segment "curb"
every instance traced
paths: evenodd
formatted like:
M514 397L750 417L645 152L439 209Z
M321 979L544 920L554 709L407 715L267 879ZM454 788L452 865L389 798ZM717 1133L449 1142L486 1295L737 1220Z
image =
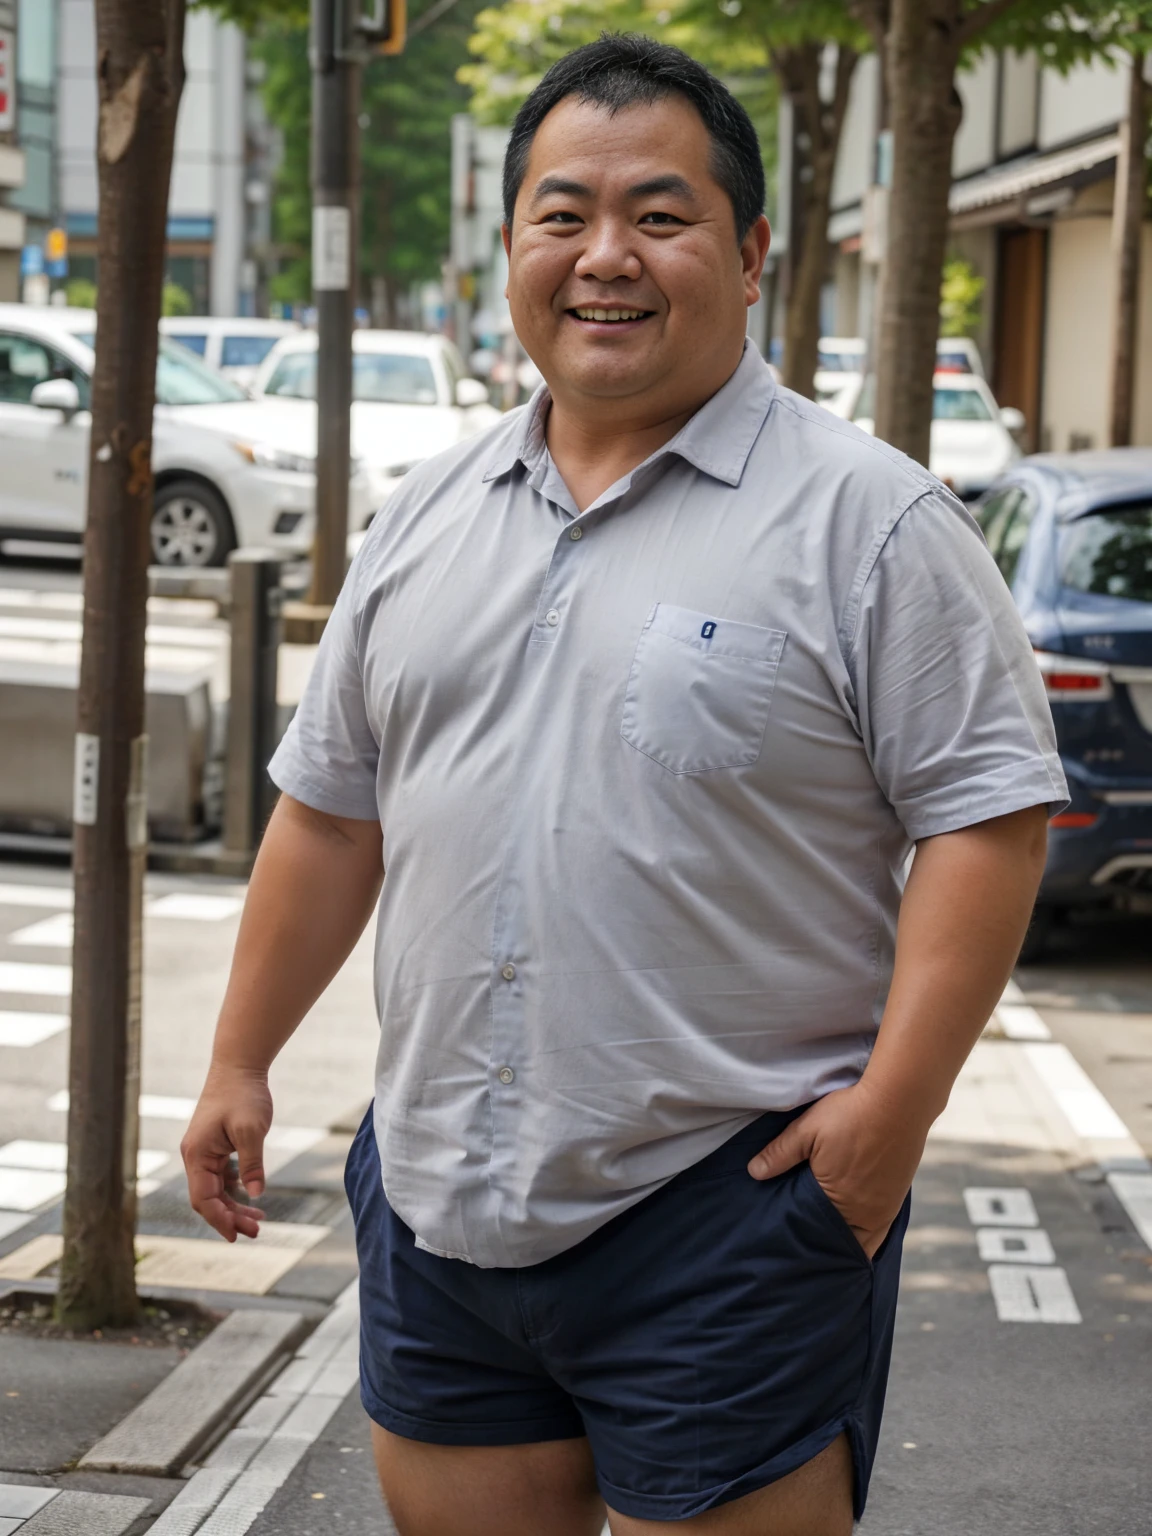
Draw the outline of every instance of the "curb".
M79 1470L168 1477L183 1466L250 1403L286 1363L293 1350L309 1330L309 1320L300 1312L251 1309L233 1312L143 1400L79 1460Z

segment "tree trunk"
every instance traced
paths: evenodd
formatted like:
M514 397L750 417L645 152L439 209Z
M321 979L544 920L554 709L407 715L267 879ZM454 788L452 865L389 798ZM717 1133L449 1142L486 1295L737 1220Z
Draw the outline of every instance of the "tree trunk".
M947 245L953 142L963 114L954 80L961 48L961 0L892 0L884 53L893 137L893 167L889 206L888 237L878 339L875 430L877 435L926 466L929 458L941 275Z
M1137 347L1141 249L1147 193L1146 142L1148 127L1147 90L1144 79L1144 55L1136 52L1131 59L1131 77L1115 185L1113 235L1115 287L1110 436L1112 447L1130 446L1132 440Z
M776 53L773 63L783 86L792 95L797 134L807 142L805 173L799 180L801 202L794 216L794 240L798 231L786 312L782 377L786 387L812 398L818 359L821 298L828 265L828 230L834 175L852 76L859 56L842 45L838 53L835 88L832 102L822 102L819 92L823 45L812 44Z
M74 842L75 902L67 1184L57 1318L78 1328L127 1324L138 1312L134 1280L141 987L141 905L146 843L146 738L144 734L144 643L152 503L151 442L169 184L177 110L184 77L182 57L185 0L96 0L99 213L98 230L99 293L84 559L84 619L79 691Z

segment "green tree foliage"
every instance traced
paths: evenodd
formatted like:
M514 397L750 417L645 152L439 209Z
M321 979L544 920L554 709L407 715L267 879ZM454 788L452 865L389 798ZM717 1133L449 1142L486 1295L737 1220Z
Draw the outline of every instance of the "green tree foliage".
M193 298L185 288L169 279L165 279L162 291L162 315L167 316L181 316L193 314Z
M952 257L945 263L940 295L940 335L947 337L973 337L979 329L982 318L982 302L986 284L985 279L977 274L971 263L959 257Z
M471 110L481 123L509 124L518 108L552 63L574 48L597 39L604 32L638 32L678 46L724 77L748 110L758 130L770 182L776 161L775 114L778 96L766 49L746 31L726 25L730 17L712 0L548 0L510 0L506 5L479 11L469 46L475 60L460 69L457 78L471 89ZM734 16L741 0L722 0Z
M467 44L480 0L458 0L446 8L437 0L409 0L409 40L402 55L375 58L363 69L362 118L361 296L369 297L373 277L383 277L393 294L413 282L438 276L449 242L450 120L454 113L468 110L468 90L455 76L468 57ZM272 296L284 301L307 301L311 291L310 250L311 203L309 171L311 81L308 60L307 0L201 0L224 17L242 24L251 36L253 52L266 64L264 101L270 120L283 134L284 155L273 206L274 238L286 256L279 275L272 282ZM428 24L421 26L422 16L433 11Z

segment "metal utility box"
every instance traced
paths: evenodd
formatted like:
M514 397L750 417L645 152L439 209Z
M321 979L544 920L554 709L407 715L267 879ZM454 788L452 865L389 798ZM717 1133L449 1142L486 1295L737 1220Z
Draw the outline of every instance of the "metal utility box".
M0 827L12 831L70 835L72 825L74 744L78 671L76 664L0 658ZM159 841L188 842L206 834L212 806L206 815L206 773L210 770L213 745L212 715L208 669L185 671L149 669L146 680L146 729L148 736L148 814L150 837Z

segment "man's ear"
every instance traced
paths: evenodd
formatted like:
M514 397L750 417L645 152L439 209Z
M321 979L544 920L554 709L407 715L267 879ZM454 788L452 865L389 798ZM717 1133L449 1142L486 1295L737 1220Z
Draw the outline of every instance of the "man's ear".
M771 231L767 218L762 214L750 228L741 243L741 260L745 283L746 302L750 306L755 304L760 296L759 283L771 241Z
M506 254L510 256L511 238L511 227L506 223L501 224L501 233L503 244Z

